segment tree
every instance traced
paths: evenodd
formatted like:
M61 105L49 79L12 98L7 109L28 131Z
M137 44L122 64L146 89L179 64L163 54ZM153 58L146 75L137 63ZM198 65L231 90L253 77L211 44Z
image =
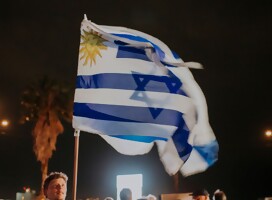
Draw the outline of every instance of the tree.
M37 159L41 164L41 169L42 177L40 197L43 198L44 196L42 186L48 172L48 162L56 148L56 144L57 138L59 134L63 133L64 129L62 124L61 119L71 122L72 116L72 105L73 105L71 89L68 84L61 83L50 79L47 77L43 77L38 83L27 86L23 91L21 97L21 117L20 122L23 123L30 121L34 122L34 127L32 133L34 141L33 148Z

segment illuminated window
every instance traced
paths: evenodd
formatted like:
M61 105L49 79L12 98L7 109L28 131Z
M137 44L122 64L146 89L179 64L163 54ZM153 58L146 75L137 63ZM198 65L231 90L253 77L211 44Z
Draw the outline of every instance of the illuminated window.
M118 175L117 178L117 200L120 200L120 191L124 188L129 188L132 192L132 200L136 200L141 197L142 197L142 174L134 174L130 175Z

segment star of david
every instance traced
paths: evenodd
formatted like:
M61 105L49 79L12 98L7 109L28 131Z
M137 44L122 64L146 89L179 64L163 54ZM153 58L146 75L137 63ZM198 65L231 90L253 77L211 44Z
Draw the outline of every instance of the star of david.
M150 113L154 119L158 117L161 112L162 112L163 108L160 108L160 105L155 105L155 104L148 96L144 91L146 91L146 89L145 89L150 82L153 81L160 83L161 83L161 87L164 87L165 92L169 93L176 94L177 92L180 88L182 84L180 80L175 76L172 74L169 76L154 76L139 74L134 72L132 75L137 86L136 90L135 91L131 97L135 100L143 101L144 102L148 105ZM165 90L167 89L168 91Z

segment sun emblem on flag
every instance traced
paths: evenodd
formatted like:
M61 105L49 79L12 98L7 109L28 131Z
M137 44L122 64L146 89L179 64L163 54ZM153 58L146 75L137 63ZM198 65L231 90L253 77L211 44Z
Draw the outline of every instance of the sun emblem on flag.
M80 58L80 60L84 60L84 61L83 65L86 66L90 61L90 65L91 67L93 63L96 64L96 56L98 56L102 57L100 50L105 50L108 48L102 43L107 40L102 38L100 34L92 30L89 32L83 30L83 34L81 34L82 43L81 41L80 46L79 54L83 54L82 55Z

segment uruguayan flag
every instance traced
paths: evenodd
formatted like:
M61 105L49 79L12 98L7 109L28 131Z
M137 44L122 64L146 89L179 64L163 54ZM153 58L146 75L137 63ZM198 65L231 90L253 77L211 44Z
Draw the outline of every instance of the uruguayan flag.
M83 20L81 28L81 37L78 66L77 81L74 102L73 128L92 133L98 134L102 137L119 152L128 155L144 154L150 151L154 143L157 143L160 156L167 172L172 175L181 169L183 175L188 175L203 171L217 160L218 145L208 121L207 108L204 95L187 67L202 67L196 62L185 63L164 44L159 40L142 32L122 27L105 26L97 25L90 21Z

